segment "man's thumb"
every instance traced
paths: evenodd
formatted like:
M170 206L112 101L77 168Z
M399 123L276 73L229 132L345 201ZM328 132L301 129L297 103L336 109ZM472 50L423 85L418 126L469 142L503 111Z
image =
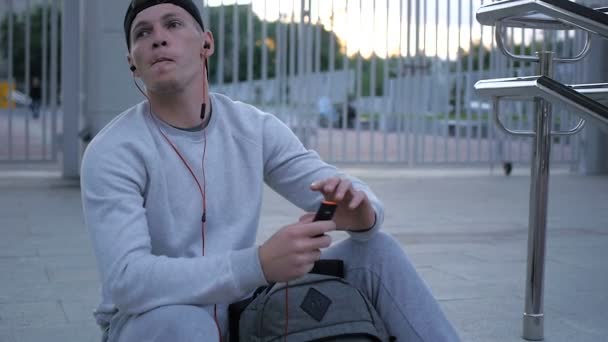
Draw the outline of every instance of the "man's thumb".
M309 223L313 222L313 221L315 214L313 213L306 213L299 218L299 222L302 223Z

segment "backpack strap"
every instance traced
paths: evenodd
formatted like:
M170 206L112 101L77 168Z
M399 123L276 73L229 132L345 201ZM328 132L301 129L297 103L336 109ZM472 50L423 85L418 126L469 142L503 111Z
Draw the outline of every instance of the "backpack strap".
M343 260L337 259L320 259L314 263L313 268L310 273L325 275L338 277L340 278L344 278L344 264Z
M272 287L272 285L267 286L262 286L257 288L251 296L247 298L237 302L230 304L228 308L229 324L229 342L239 342L239 323L240 317L242 313L249 304L261 293L266 289Z
M340 278L344 278L344 264L343 260L337 259L320 259L315 262L312 269L308 274L317 274L321 275L332 276ZM265 289L266 293L270 292L270 291L274 286L277 282L272 282L264 287L258 288L252 297L254 298Z

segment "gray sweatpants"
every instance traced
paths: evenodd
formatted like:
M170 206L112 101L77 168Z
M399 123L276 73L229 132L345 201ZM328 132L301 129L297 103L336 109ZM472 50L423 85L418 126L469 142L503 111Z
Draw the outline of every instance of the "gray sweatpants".
M457 334L426 286L395 239L381 231L370 240L365 242L347 239L332 246L323 252L323 258L345 260L345 279L366 294L384 321L390 335L396 336L397 341L417 342L422 341L428 342L459 341ZM175 305L161 307L139 315L127 317L118 315L111 322L107 342L144 341L173 341L177 342L194 341L219 341L217 329L212 313L209 309L191 305ZM223 327L223 332L227 331L227 327Z

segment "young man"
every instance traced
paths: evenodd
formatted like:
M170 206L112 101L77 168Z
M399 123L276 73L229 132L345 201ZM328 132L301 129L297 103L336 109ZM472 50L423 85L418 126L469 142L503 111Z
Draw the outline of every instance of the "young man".
M250 106L208 91L206 60L214 51L213 35L205 30L198 9L190 0L144 1L133 1L127 10L124 25L129 52L128 59L133 75L145 83L147 100L120 114L97 135L88 147L83 160L81 179L84 213L91 235L102 282L102 302L94 314L108 341L216 341L227 335L227 305L246 297L255 289L270 282L293 280L309 272L319 257L345 259L345 278L366 294L383 319L390 334L396 336L398 341L457 341L457 335L395 240L379 231L383 221L383 206L364 183L341 173L334 167L323 162L315 152L306 150L290 130L275 117ZM260 246L255 246L264 182L290 201L308 212L314 211L323 198L337 202L338 207L333 220L314 222L310 213L282 228ZM322 234L336 229L349 231L350 238L330 248L330 236Z

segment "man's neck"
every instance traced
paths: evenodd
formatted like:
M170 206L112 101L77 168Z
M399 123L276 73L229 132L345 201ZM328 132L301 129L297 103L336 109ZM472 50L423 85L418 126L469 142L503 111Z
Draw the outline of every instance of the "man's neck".
M205 101L206 105L204 119L201 119L201 106L202 104L201 87L188 87L184 92L165 94L149 93L149 97L153 111L163 121L175 127L186 129L202 125L205 127L209 119L209 111L210 109L208 92L205 92Z

